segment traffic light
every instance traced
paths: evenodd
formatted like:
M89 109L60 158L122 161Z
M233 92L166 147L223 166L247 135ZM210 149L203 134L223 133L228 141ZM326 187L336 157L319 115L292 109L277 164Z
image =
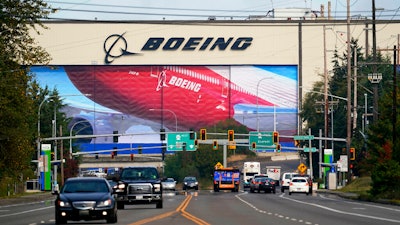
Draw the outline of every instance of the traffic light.
M273 144L277 145L279 142L279 133L276 131L274 131L273 134Z
M213 143L213 150L218 150L218 144L217 140L214 140Z
M161 128L160 131L160 140L163 141L166 139L165 136L166 138L165 133L165 129Z
M206 140L207 138L207 136L206 129L200 129L200 140Z
M228 130L228 141L233 142L234 140L234 130Z
M350 148L350 160L355 160L356 156L355 152L355 148Z
M115 134L118 134L118 131L113 131L113 143L118 143L118 136Z
M166 160L165 159L166 149L166 143L163 143L162 146L162 161Z
M183 142L182 145L182 150L185 151L186 151L186 142Z
M138 148L138 154L142 154L142 147L140 145Z
M278 144L276 146L276 152L280 153L281 151L281 146L282 145Z
M256 142L252 142L252 148L253 150L256 149Z
M195 134L193 130L191 128L190 133L190 140L194 140L195 138Z
M198 147L198 139L195 139L194 142L195 147Z

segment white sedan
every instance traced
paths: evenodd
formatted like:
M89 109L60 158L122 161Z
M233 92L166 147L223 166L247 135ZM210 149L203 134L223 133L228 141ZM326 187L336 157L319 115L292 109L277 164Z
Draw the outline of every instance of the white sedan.
M290 196L293 192L306 193L307 196L309 193L309 183L307 179L308 178L302 177L293 177L290 182L289 187L289 194Z

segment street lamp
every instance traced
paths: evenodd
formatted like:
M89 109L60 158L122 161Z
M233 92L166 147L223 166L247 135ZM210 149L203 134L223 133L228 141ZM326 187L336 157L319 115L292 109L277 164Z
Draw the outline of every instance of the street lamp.
M267 77L260 79L257 84L256 93L256 97L257 113L257 132L259 132L259 86L261 82L262 81L267 79L271 79L271 77ZM275 130L275 117L274 119L274 132ZM275 110L275 104L274 106L274 112ZM275 113L274 114L275 116Z
M176 114L171 110L167 109L155 109L151 108L151 109L148 110L151 111L161 111L159 112L167 111L171 113L172 113L175 118L175 129L176 127L175 131L177 131L178 126L178 122Z
M40 178L39 163L40 156L41 150L40 129L40 124L41 112L41 108L45 101L54 96L50 96L46 95L43 100L39 105L38 110L37 130L37 177L39 184L39 189L41 188L40 185L40 181L39 183Z
M82 120L80 121L76 122L71 126L70 131L70 138L69 142L70 140L69 151L69 158L72 159L72 152L73 154L72 149L72 132L75 126L76 125L81 123L85 123L88 121L84 120Z

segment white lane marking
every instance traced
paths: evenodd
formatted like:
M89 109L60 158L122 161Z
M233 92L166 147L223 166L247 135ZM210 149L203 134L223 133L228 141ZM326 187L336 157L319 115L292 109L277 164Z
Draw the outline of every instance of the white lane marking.
M364 203L349 201L344 201L351 204L353 204L365 206L378 208L388 210L399 212L400 212L400 209L391 208L379 205L376 205ZM320 197L326 199L334 201L337 199L333 199L328 197L324 195L321 195L320 193Z
M259 209L252 204L246 201L239 196L249 193L245 192L240 194L235 195L235 197L252 208L256 211L260 212L261 213L266 214L270 216L274 216L279 218L294 221L299 221L297 222L301 223L305 222L304 223L309 225L314 223L309 222L299 219L293 218L275 213L264 211ZM320 225L318 224L313 224L316 225Z
M6 217L18 215L24 214L37 211L48 209L55 207L53 206L48 206L50 207L46 207L35 209L24 211L23 211L16 213L6 214L4 215L0 215L0 217Z
M283 193L282 195L278 196L284 199L299 203L313 206L324 209L330 211L338 213L347 215L351 215L361 217L368 218L372 219L385 221L397 223L400 223L400 220L397 220L380 217L366 215L362 214L347 212L339 210L338 210L324 206L313 203L310 203L297 200L290 198L285 197Z

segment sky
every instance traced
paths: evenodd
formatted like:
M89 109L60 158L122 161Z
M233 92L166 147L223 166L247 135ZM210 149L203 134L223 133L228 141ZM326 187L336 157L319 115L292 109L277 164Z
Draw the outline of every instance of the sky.
M200 1L188 0L44 0L54 8L59 8L58 12L49 16L51 19L72 20L178 20L206 20L213 17L217 20L245 20L251 15L264 16L270 11L274 9L299 8L308 8L315 11L319 11L322 3L325 7L325 15L327 15L328 4L329 0L204 0ZM375 0L376 14L376 20L387 20L400 19L400 0ZM353 18L372 18L372 0L350 0L350 13ZM347 0L330 0L331 6L332 16L337 19L346 19L347 7Z

